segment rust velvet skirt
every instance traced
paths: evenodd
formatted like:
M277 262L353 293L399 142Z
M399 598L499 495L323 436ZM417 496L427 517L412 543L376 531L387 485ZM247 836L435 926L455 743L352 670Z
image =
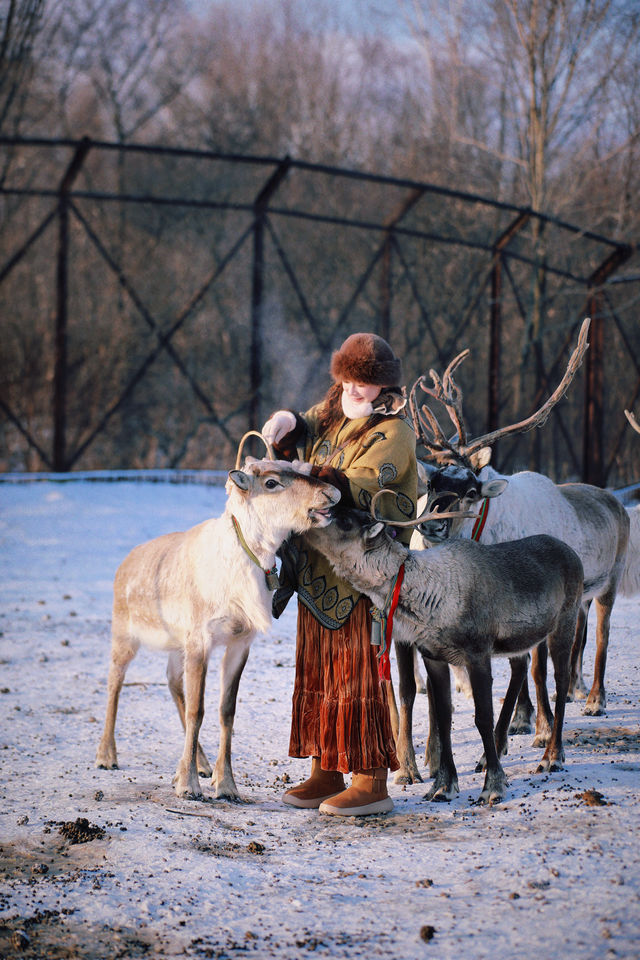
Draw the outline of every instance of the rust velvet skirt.
M292 720L289 756L296 757L320 756L322 769L347 772L385 767L395 771L399 768L391 727L387 695L388 682L379 680L376 650L370 643L370 600L361 597L343 627L332 631L323 627L302 603L298 605L296 668L292 707Z

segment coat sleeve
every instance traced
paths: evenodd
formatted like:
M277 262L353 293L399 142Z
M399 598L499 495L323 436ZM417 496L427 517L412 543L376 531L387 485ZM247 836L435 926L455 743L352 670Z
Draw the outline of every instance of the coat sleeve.
M376 509L378 514L389 520L406 520L415 518L417 495L417 469L415 447L415 435L412 428L402 419L394 417L372 429L362 440L357 454L342 468L349 481L353 500L360 509L369 510L373 495L383 488L394 492L379 499ZM411 530L407 528L400 534L403 540L410 538Z

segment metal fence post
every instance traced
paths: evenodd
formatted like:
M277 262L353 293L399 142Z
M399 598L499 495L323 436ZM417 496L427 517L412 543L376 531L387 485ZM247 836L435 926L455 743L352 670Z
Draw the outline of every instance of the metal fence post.
M291 158L287 155L279 164L254 201L254 216L251 309L250 383L249 422L249 429L259 430L261 423L261 406L263 335L263 324L262 319L263 307L264 269L264 227L269 201L288 172L291 165Z
M588 282L587 315L591 317L591 325L589 333L589 347L585 360L585 389L583 435L583 481L601 487L605 486L607 481L604 465L604 404L603 395L604 373L604 307L602 287L610 276L631 256L633 248L627 245L620 244L609 256L591 275Z
M53 469L57 472L66 472L68 468L66 457L67 360L68 336L68 274L69 252L69 192L91 146L91 141L85 137L79 143L59 186L58 219L58 248L56 278L56 306L55 351L53 395Z
M513 237L524 227L531 217L531 210L524 210L495 241L492 262L488 362L487 433L499 428L501 382L502 305L503 252ZM497 454L498 444L496 444L492 454L494 466L498 459Z

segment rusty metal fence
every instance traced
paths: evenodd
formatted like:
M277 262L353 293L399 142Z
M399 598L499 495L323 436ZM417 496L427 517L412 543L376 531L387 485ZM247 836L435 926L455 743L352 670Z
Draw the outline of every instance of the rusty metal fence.
M239 437L277 407L305 408L325 393L330 352L353 330L373 330L388 339L403 358L407 384L432 367L441 370L457 352L469 346L472 355L459 370L470 429L474 435L526 416L544 400L560 377L584 315L592 316L590 349L578 379L543 429L502 444L493 461L504 471L533 466L558 480L571 478L618 486L636 481L640 472L640 446L624 418L623 409L637 409L640 392L639 278L637 248L527 209L436 185L299 162L291 158L236 156L202 151L96 142L1 139L0 145L0 471L148 468L219 469L232 464Z

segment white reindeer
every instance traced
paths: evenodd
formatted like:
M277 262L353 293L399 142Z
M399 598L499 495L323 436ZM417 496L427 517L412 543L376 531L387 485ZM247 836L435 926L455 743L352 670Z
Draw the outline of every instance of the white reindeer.
M197 775L211 776L217 797L239 798L231 766L231 737L239 682L255 634L267 632L271 623L271 591L276 584L275 552L289 533L300 533L329 522L329 508L341 498L336 488L310 475L308 463L247 459L243 468L230 471L226 485L227 501L223 514L185 531L166 534L134 548L117 570L114 585L111 659L108 680L108 696L104 732L97 751L96 767L111 769L118 766L114 734L118 701L127 668L141 644L168 653L167 681L185 731L184 747L173 781L177 795L195 799L202 796ZM204 710L205 677L212 647L223 647L219 712L221 733L214 773L198 741Z
M547 476L527 471L504 477L488 465L490 446L500 438L541 425L566 390L584 355L589 321L584 320L577 345L561 383L541 409L526 420L468 442L462 411L462 392L453 380L453 371L468 354L466 350L452 361L441 380L432 370L434 390L418 381L423 391L444 405L458 432L454 441L447 440L433 413L425 405L419 414L415 406L415 385L412 393L414 420L422 442L440 464L428 472L432 499L443 494L464 513L478 513L473 517L427 521L412 535L413 548L452 538L470 539L478 528L480 514L485 514L481 543L497 543L536 534L550 534L570 545L580 556L584 570L584 591L572 654L569 699L586 695L580 669L589 605L594 599L597 612L596 655L593 686L586 699L584 714L601 715L607 703L604 682L611 612L624 567L629 537L629 516L618 499L606 490L580 483L556 485ZM400 715L400 770L396 776L413 781L417 772L411 734L412 679L399 659L401 701L408 704ZM529 732L533 710L525 678L511 732ZM538 710L534 745L545 746L550 731L544 713ZM538 697L547 695L541 668L536 685Z
M547 697L540 706L553 728L537 772L560 769L564 758L562 730L569 677L569 661L582 594L583 571L579 556L556 537L538 536L489 546L465 540L453 540L427 551L412 551L392 536L385 524L358 510L339 510L330 526L306 533L307 540L327 557L336 571L371 599L380 612L388 610L388 598L397 592L398 599L392 624L396 648L416 646L423 655L427 669L441 751L435 782L424 799L449 800L459 792L451 745L451 690L448 664L464 666L469 674L474 696L476 726L483 741L486 777L479 801L493 804L504 798L507 781L498 757L506 750L508 722L527 667L526 652L533 650L534 670L538 668L539 648L546 642L554 665L556 686L555 718ZM509 657L513 676L494 732L493 720L491 657Z
M619 593L626 598L640 594L640 505L626 508L630 521L630 530L629 543L624 571L619 586ZM640 424L631 412L625 409L625 415L635 431L640 435Z

